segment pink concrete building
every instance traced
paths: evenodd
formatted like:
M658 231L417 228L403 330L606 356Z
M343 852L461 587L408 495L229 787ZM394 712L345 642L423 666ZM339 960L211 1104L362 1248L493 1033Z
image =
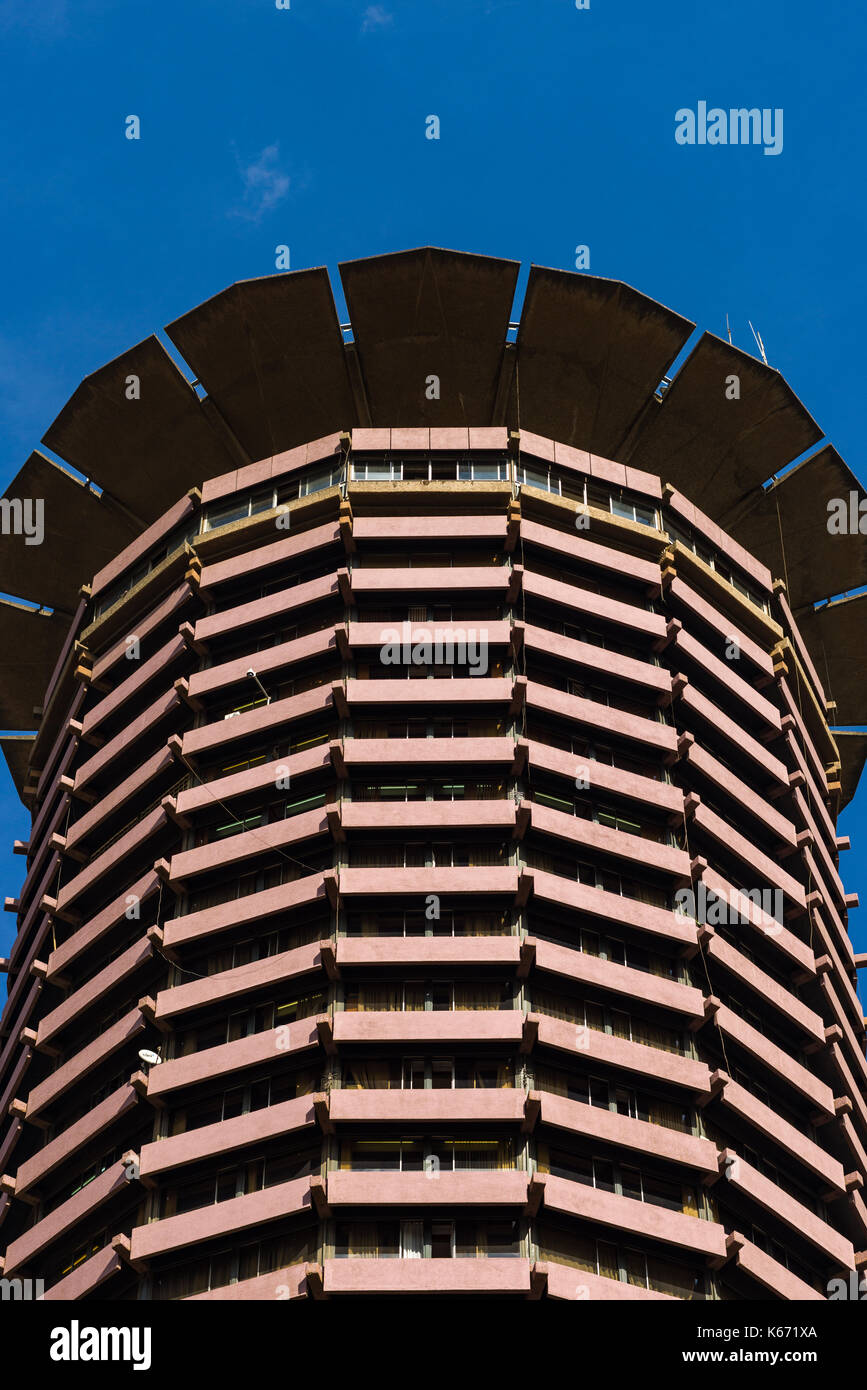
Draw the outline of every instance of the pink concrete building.
M867 1262L867 1062L848 912L836 818L856 788L867 740L838 726L867 724L861 665L865 597L836 597L867 584L864 540L827 529L828 502L863 490L830 445L786 473L823 435L778 373L708 334L667 379L694 325L620 283L533 268L518 325L511 324L516 264L426 248L342 267L351 325L340 325L323 269L234 285L168 327L194 385L152 337L83 381L44 439L85 481L34 452L6 496L45 501L45 544L10 535L0 555L0 619L8 659L2 682L4 751L32 820L12 953L0 1030L0 1242L3 1278L42 1279L48 1300L269 1299L438 1294L567 1299L818 1299Z

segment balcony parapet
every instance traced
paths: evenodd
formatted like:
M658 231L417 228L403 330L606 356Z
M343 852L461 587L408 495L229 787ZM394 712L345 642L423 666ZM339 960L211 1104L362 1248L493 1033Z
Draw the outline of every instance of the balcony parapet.
M739 1156L733 1149L720 1150L720 1172L733 1188L745 1195L810 1243L835 1265L848 1270L855 1268L855 1253L851 1242L800 1202L795 1199Z
M738 1267L772 1293L782 1299L792 1301L824 1301L823 1295L791 1272L739 1232L733 1231L727 1238L727 1246Z
M157 1256L188 1248L219 1237L238 1236L242 1233L290 1215L300 1214L312 1208L309 1177L294 1180L171 1217L167 1217L132 1229L130 1258L133 1265L141 1265Z

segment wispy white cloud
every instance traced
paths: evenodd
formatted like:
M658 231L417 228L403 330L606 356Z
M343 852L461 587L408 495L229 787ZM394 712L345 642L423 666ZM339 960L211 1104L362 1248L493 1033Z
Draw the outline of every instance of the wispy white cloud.
M242 202L231 210L231 215L258 222L265 214L284 200L288 193L290 185L290 177L280 165L279 144L275 143L264 148L256 158L245 165L238 158L236 152L236 159L243 186Z
M386 28L393 24L393 15L383 5L375 4L367 7L364 13L361 29L363 33L367 33Z

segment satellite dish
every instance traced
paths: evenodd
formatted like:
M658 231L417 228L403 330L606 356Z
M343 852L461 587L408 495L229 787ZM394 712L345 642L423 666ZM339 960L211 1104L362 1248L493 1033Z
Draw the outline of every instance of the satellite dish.
M148 1049L141 1049L138 1054L139 1060L143 1063L150 1066L159 1064L162 1060L158 1052Z

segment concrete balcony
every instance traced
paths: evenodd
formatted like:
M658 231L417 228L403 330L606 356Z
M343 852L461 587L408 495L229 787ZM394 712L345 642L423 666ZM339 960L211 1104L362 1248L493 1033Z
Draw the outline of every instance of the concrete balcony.
M331 686L320 686L293 696L266 704L227 719L220 719L196 729L187 730L182 737L181 750L184 759L197 759L229 747L240 740L270 733L313 713L333 711L336 723Z
M324 808L317 808L294 816L214 841L208 844L172 855L169 878L172 885L184 887L202 875L224 867L242 866L247 859L322 835L329 835L329 821Z
M222 612L197 619L194 630L195 641L206 644L212 639L243 630L260 622L270 621L277 624L280 618L294 610L339 594L337 573L314 578L258 599L238 605Z
M738 1043L749 1053L765 1065L774 1075L776 1079L796 1089L803 1098L829 1118L835 1115L833 1094L832 1089L791 1056L726 1006L717 1004L713 1016L715 1024L726 1037Z
M158 1103L164 1098L190 1086L219 1077L231 1077L254 1066L260 1066L321 1048L317 1024L320 1020L327 1021L327 1017L323 1015L308 1018L254 1035L245 1037L183 1057L168 1060L159 1066L151 1069L147 1078L147 1098Z
M528 1017L529 1023L538 1025L538 1043L582 1059L585 1064L602 1064L637 1076L641 1076L680 1087L695 1097L705 1098L710 1095L710 1072L705 1064L690 1057L631 1041L533 1011Z
M683 814L684 794L680 788L670 783L594 760L582 760L577 754L533 740L519 740L517 748L528 760L531 778L535 771L551 772L568 779L571 793L580 766L594 793L608 793L678 816Z
M590 886L535 868L529 868L521 875L531 886L534 899L570 908L602 922L633 927L652 936L682 945L693 950L697 948L697 924L692 918L605 890Z
M506 540L507 525L505 511L490 514L468 515L399 515L355 516L353 523L353 538L357 541L362 540L403 542L434 539L452 542L456 539L498 541L502 547ZM448 431L449 441L438 445L431 444L431 448L454 449L464 451L469 449L466 430Z
M754 902L739 892L730 882L715 871L705 866L704 860L698 857L693 863L695 881L704 884L709 894L716 894L732 907L736 907L743 927L759 933L762 941L774 947L784 957L787 967L795 966L797 976L816 977L816 962L812 948L786 927L774 920L770 925L761 908Z
M847 1053L855 1072L859 1077L861 1091L867 1090L867 1059L864 1054L864 1034L863 1023L856 1034L834 988L831 972L823 972L820 977L820 988L828 1009L842 1033L843 1040L846 1045Z
M731 718L716 704L689 682L681 686L678 701L678 710L682 717L688 719L691 714L696 715L712 729L710 737L713 744L718 736L723 740L727 753L734 753L735 757L746 756L753 766L753 771L758 785L770 791L788 791L789 783L788 770L782 761L770 753L764 745L745 731L740 723ZM704 735L701 741L706 742Z
M348 738L335 744L337 752L351 773L361 767L406 766L414 769L463 766L491 768L492 776L497 766L506 771L514 764L516 746L511 738L494 736L465 738L359 739Z
M279 913L287 912L296 907L328 901L327 884L334 882L331 876L318 872L282 885L168 920L164 925L164 943L166 947L174 947L213 936L237 926L268 919Z
M51 1050L59 1034L72 1023L80 1020L86 1012L122 983L129 981L141 967L153 961L153 946L146 937L136 942L84 985L70 994L63 1002L44 1016L38 1025L36 1043L37 1050Z
M509 705L513 700L514 684L511 678L480 676L472 677L413 679L346 679L344 694L350 710L370 705L396 706L412 715L413 708L441 705L476 706L483 704Z
M609 827L533 802L522 805L529 806L532 829L567 842L595 854L609 855L634 865L650 867L670 876L678 883L691 882L690 856L682 850L644 837Z
M735 1231L728 1238L728 1246L737 1266L776 1297L790 1301L824 1301L824 1296L750 1241L740 1233Z
M559 1263L552 1256L545 1256L544 1263L536 1267L547 1272L547 1297L555 1299L573 1301L625 1301L648 1300L676 1301L673 1296L610 1278L598 1276L579 1268Z
M832 894L827 887L823 875L807 843L802 848L803 858L812 892L808 895L806 900L809 907L818 906L822 909L826 922L830 924L831 932L837 948L850 970L854 970L854 953L847 927L836 908Z
M129 1185L125 1163L120 1159L74 1195L53 1210L7 1247L3 1275L8 1278L24 1265L30 1262L58 1239L94 1213Z
M177 693L172 689L161 694L140 714L87 760L79 765L75 776L74 789L76 793L88 788L95 779L112 768L116 761L119 772L126 769L132 746L145 737L152 738L155 730L172 715L178 720L184 711Z
M843 962L819 909L814 904L811 908L810 917L816 938L816 949L818 957L826 955L830 961L834 987L847 1010L850 1023L859 1033L864 1026L864 1012L851 977L854 973L851 965L844 967Z
M458 593L462 595L472 592L501 593L504 597L512 577L512 570L506 566L476 566L400 568L353 567L350 577L352 597L369 594L414 593Z
M168 594L136 622L135 632L142 644L174 614L180 615L184 607L193 598L193 591L188 581L184 580L172 588ZM114 641L94 660L92 678L94 684L103 682L120 662L126 663L127 642L125 635Z
M863 1133L867 1136L867 1099L862 1088L856 1080L837 1041L832 1041L829 1051L832 1065L841 1084L844 1095L849 1098L852 1106L852 1111L860 1123Z
M392 1172L330 1171L327 1180L327 1200L329 1208L436 1207L458 1208L465 1206L482 1209L511 1207L526 1208L528 1200L529 1176L526 1171L504 1169L484 1171Z
M575 1101L544 1091L532 1093L541 1103L539 1121L544 1125L612 1145L622 1152L641 1154L665 1160L689 1170L688 1179L701 1174L715 1177L718 1172L718 1153L715 1145L708 1140L654 1123L622 1115L607 1109Z
M130 905L130 897L136 897L142 905L159 890L160 881L153 869L148 869L143 875L98 913L85 922L51 953L48 959L47 979L51 982L62 980L64 971L76 960L123 920Z
M505 970L517 971L522 959L522 944L518 936L505 936L341 937L337 944L336 956L338 967L393 966L411 967L444 966L502 966Z
M158 807L128 830L108 848L91 861L86 868L69 880L60 890L57 901L57 912L61 915L68 912L84 893L96 883L107 879L120 865L124 865L132 856L142 851L148 840L165 828L168 823L165 811Z
M309 1296L307 1280L309 1264L297 1264L188 1297L182 1301L194 1302L229 1301L233 1302L250 1301L285 1300Z
M71 825L66 835L67 850L72 850L81 845L90 835L94 834L105 821L129 802L141 804L146 795L146 790L154 781L177 767L168 746L157 750L125 780L120 783L106 796L95 803L87 812ZM149 800L155 799L152 792Z
M708 542L709 546L728 558L750 578L758 589L770 598L773 591L773 577L771 571L724 531L682 493L668 485L664 492L667 507L686 523L694 532L698 532Z
M669 1010L683 1020L699 1021L704 1019L704 997L698 988L632 968L564 946L528 937L525 945L535 950L535 969L585 983L595 989L624 995L633 1000L646 1002Z
M337 1012L333 1019L334 1041L339 1046L347 1043L382 1044L480 1044L507 1043L519 1046L523 1035L523 1015L517 1010L469 1010Z
M594 619L609 622L625 632L636 633L654 639L659 639L665 636L665 621L663 617L640 606L612 599L580 586L576 583L565 583L534 572L525 567L521 576L524 594L552 602ZM516 573L522 568L516 565Z
M193 498L188 494L176 502L95 574L92 583L92 595L97 598L130 567L145 558L162 541L167 539L176 528L193 515L195 508Z
M819 753L814 739L802 715L800 703L792 691L785 677L781 676L779 682L779 688L785 712L788 717L787 723L795 730L807 761L811 767L821 789L827 784L826 762L836 761L838 750L829 729L824 712L816 712L817 717L812 720L813 731L821 744L823 752ZM809 714L809 702L806 710Z
M724 612L708 601L682 579L675 577L667 588L668 597L682 607L686 618L696 618L716 632L725 641L736 640L742 655L748 658L763 676L773 677L773 661L767 650L735 625Z
M146 661L130 662L131 674L91 708L82 721L84 739L90 737L108 720L117 715L130 700L134 700L152 682L160 678L164 687L173 684L167 672L183 657L192 658L190 649L182 636L178 634L173 637Z
M30 1091L27 1102L27 1119L32 1120L115 1052L132 1042L145 1027L145 1020L139 1009L133 1009L110 1027L96 1039L71 1057L44 1080Z
M121 1257L111 1244L89 1257L86 1261L44 1292L44 1301L81 1302L91 1295L123 1267Z
M285 1217L311 1210L310 1177L304 1177L189 1212L155 1221L147 1225L132 1230L130 1259L135 1264L220 1237L237 1236Z
M140 1171L143 1178L174 1173L190 1164L225 1156L235 1151L315 1126L316 1120L312 1096L302 1096L278 1104L179 1134L163 1138L141 1146Z
M733 663L724 661L716 657L690 633L685 630L676 619L669 629L673 635L672 650L693 662L700 672L722 687L728 697L742 705L752 718L760 720L771 735L781 734L781 716L776 706L733 669Z
M609 572L619 577L623 575L624 563L622 548L605 540L590 540L578 534L554 528L523 517L520 524L520 534L525 543L539 546L552 552L558 557L569 556L581 562ZM657 562L629 555L629 576L652 590L658 589L660 582L659 566Z
M841 1196L846 1192L844 1167L839 1161L723 1072L715 1072L711 1081L721 1083L721 1088L716 1094L716 1098L724 1107L752 1125L762 1137L777 1144L818 1178L824 1189Z
M460 621L448 622L405 621L401 622L362 621L348 622L345 633L350 649L356 653L365 649L393 646L398 643L411 649L419 643L430 644L438 640L445 648L450 642L454 647L463 642L485 642L488 648L507 648L511 640L513 629L507 621L468 618Z
M681 759L685 759L688 765L709 779L714 785L733 798L738 807L746 810L787 848L794 849L797 843L797 833L795 825L778 811L766 798L760 795L745 782L734 774L698 743L693 734L684 734L679 745Z
M789 761L794 764L794 772L802 775L811 806L829 841L834 841L836 834L835 824L831 817L825 804L828 794L828 777L825 773L819 778L811 765L807 762L798 739L794 734L792 725L787 726L784 720L784 737L783 741Z
M537 1180L544 1183L544 1207L627 1233L655 1240L702 1257L715 1267L727 1259L725 1230L720 1224L629 1197L601 1190L576 1181L540 1174Z
M525 649L531 652L556 657L574 666L615 677L630 684L649 691L657 697L666 698L671 696L671 673L664 668L645 661L626 656L592 643L570 638L537 626L516 622L512 630L516 639L523 641Z
M201 577L201 587L209 592L228 582L244 579L271 567L341 542L341 532L337 522L329 521L303 531L285 536L269 544L252 548L224 560L203 565Z
M716 935L712 927L703 928L703 938L706 956L719 962L739 980L743 981L764 1003L771 1006L804 1033L806 1042L825 1044L825 1025L820 1015L806 1005L794 994L757 966L741 952L720 936Z
M673 759L677 750L677 733L673 726L662 724L658 720L625 712L596 701L589 700L531 680L527 682L526 699L529 707L542 711L546 716L555 715L579 724L617 735L640 744L645 750L649 749L669 755Z
M531 1267L527 1258L507 1258L408 1259L404 1258L329 1258L324 1261L323 1287L326 1295L360 1294L401 1295L522 1294L529 1297L531 1292Z
M294 787L299 779L311 773L333 768L329 743L322 743L282 759L274 759L242 771L216 778L203 785L196 784L178 793L176 800L176 812L179 817L186 817L204 809L213 810L215 799L230 802L237 798L258 793L272 794L278 779L283 778Z
M414 1124L488 1123L525 1124L526 1094L522 1088L502 1087L494 1089L463 1088L420 1090L404 1089L332 1090L329 1097L329 1118L334 1125L378 1123L393 1125Z
M334 623L330 626L275 646L256 651L252 637L250 653L192 674L189 679L189 695L191 700L197 700L230 690L235 686L242 685L244 692L249 690L259 695L247 672L252 666L262 681L274 673L314 657L328 655L338 659L338 647ZM242 692L238 692L237 698L243 698Z
M325 969L321 948L323 943L313 942L278 955L268 957L200 979L193 980L159 992L156 1001L155 1019L161 1021L185 1016L198 1009L217 1004L233 1005L235 1001L263 989L273 989L306 975L321 974Z
M512 838L515 832L517 804L503 795L503 799L413 801L401 802L381 801L345 801L327 808L334 834L341 838L346 831L404 830L408 833L418 830L429 830L435 833L453 832L453 838L460 841L467 830L500 830L505 838Z
M711 838L715 843L738 857L746 869L755 873L760 885L768 883L780 889L795 907L806 910L806 893L802 884L780 867L776 860L757 849L751 839L737 831L731 824L702 803L694 794L686 805L693 807L693 825Z
M848 1270L855 1270L855 1254L852 1243L809 1209L759 1172L732 1150L726 1149L720 1152L720 1170L734 1189L743 1194L786 1225L818 1250L825 1259Z
M514 896L519 887L519 869L514 866L477 866L479 867L347 868L341 869L339 875L339 889L342 899L370 895L386 897L429 894L471 896L493 894Z
M19 1197L39 1185L62 1164L70 1162L76 1153L117 1122L137 1105L139 1098L134 1088L126 1083L113 1092L104 1100L59 1134L19 1167L16 1175L15 1194Z

